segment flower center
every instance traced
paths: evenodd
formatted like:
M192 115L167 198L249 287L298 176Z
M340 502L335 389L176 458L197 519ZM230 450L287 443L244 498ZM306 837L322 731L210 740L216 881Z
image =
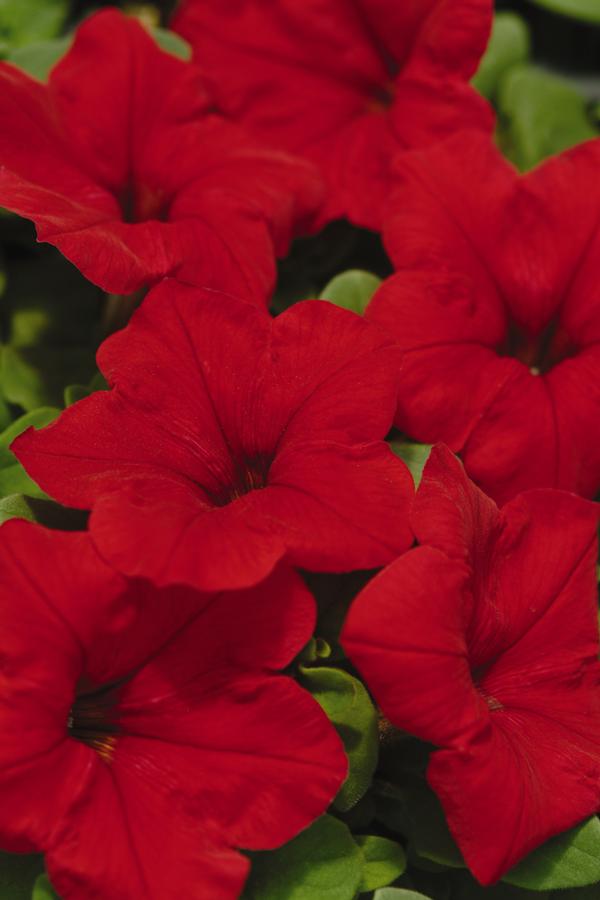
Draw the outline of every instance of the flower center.
M121 208L124 222L134 224L150 220L167 221L169 205L167 198L161 190L155 190L131 180L117 198Z
M528 367L532 375L542 375L546 373L554 366L566 359L576 354L579 348L557 321L551 321L549 325L542 331L534 335L526 332L513 322L509 324L507 335L501 347L498 348L501 355L514 357Z
M233 481L216 490L209 493L210 498L214 505L220 507L224 506L255 490L267 487L269 470L272 459L263 455L256 456L235 462L235 473Z
M92 691L79 693L76 697L68 717L67 730L69 737L81 742L92 748L108 763L112 760L119 728L114 720L117 704L116 685L108 685Z
M367 108L369 112L386 112L393 104L395 96L395 86L392 80L378 86L373 92L367 103Z

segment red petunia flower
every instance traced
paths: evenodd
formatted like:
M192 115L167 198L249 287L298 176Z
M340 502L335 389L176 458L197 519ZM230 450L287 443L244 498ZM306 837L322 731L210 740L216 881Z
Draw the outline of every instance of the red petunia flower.
M0 845L12 851L44 851L52 882L63 900L106 898L113 900L207 900L232 900L240 894L250 863L233 848L270 849L292 838L325 810L345 777L347 765L341 741L316 702L291 679L274 673L289 664L311 635L315 617L314 600L295 572L280 569L256 589L205 596L187 588L157 589L142 581L125 581L99 559L87 534L52 532L15 519L3 526L0 556L0 791Z
M433 450L415 504L413 522L418 540L426 545L410 551L373 579L353 604L341 638L344 647L365 678L387 717L396 725L441 748L431 755L427 777L442 802L450 827L472 872L484 884L492 883L539 844L597 811L600 804L600 678L596 575L598 509L594 504L558 490L535 490L520 495L501 510L469 481L457 459L443 446Z
M401 147L422 146L469 126L492 132L492 111L468 84L486 47L492 19L492 0L306 0L302 4L294 0L184 0L171 25L194 46L196 60L215 93L220 108L274 146L301 153L319 164L329 183L329 199L321 220L347 215L359 225L380 229L382 208L387 197L390 157Z
M311 217L322 198L321 176L305 162L258 146L240 128L215 115L197 68L161 51L139 23L111 9L92 16L78 29L73 47L51 73L45 86L8 64L0 64L0 205L36 222L39 239L53 244L93 282L114 293L130 293L175 271L186 281L234 291L264 303L275 278L274 253L284 254L293 231Z
M491 143L474 132L423 153L406 154L397 161L398 190L390 206L385 235L386 245L399 271L384 284L370 305L366 316L387 329L404 351L396 425L416 439L430 443L442 441L461 454L470 476L499 503L530 487L557 487L593 497L600 487L600 339L598 193L595 187L600 159L600 141L592 141L547 162L529 174L520 176Z
M114 390L96 393L66 410L55 424L40 432L28 430L12 446L21 461L46 490L66 505L93 509L89 527L102 554L123 573L151 578L157 583L187 582L205 590L246 587L261 580L285 554L292 564L317 571L347 571L384 565L412 544L407 512L413 495L412 476L383 440L393 420L398 381L398 352L386 335L356 315L321 301L304 301L273 320L254 307L234 298L165 281L150 293L126 330L114 335L100 349L98 363Z

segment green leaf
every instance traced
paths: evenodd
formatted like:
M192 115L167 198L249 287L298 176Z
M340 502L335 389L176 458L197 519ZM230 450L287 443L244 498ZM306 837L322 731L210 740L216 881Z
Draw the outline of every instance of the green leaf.
M0 54L5 55L10 48L29 43L55 37L60 31L66 19L69 7L68 0L0 0Z
M600 882L600 821L596 816L565 833L553 838L536 850L503 877L503 881L520 887L538 891L582 887Z
M54 254L39 250L38 259L12 262L8 270L8 286L3 302L8 328L7 342L3 350L0 372L3 394L6 400L30 411L42 406L62 406L65 385L78 382L86 383L96 370L95 353L98 310L98 290L87 282L74 267Z
M366 308L371 298L381 283L381 279L371 273L360 270L347 270L333 278L321 292L320 299L325 299L341 307L362 315Z
M506 71L516 64L524 62L528 59L530 51L530 37L527 23L518 15L511 12L502 12L495 15L491 37L486 51L482 59L478 70L472 81L473 85L479 92L490 100L494 99L499 81Z
M378 734L377 713L366 690L360 681L342 670L328 667L308 668L300 667L300 681L308 689L327 714L341 736L349 762L348 775L334 802L335 807L342 811L348 810L358 802L370 786L378 759Z
M0 373L3 393L8 401L21 406L28 411L33 411L42 406L59 406L63 403L65 385L71 381L87 381L94 367L94 353L86 348L43 347L27 348L21 349L5 345L2 354Z
M11 518L19 518L38 523L48 528L72 531L85 530L88 514L84 511L64 507L53 501L42 498L14 494L0 499L0 525Z
M0 468L13 464L16 460L16 458L9 448L14 439L29 427L39 428L43 428L51 422L60 414L61 410L56 407L41 407L25 414L14 421L0 435Z
M370 891L386 886L403 874L406 868L406 856L403 849L398 843L379 836L365 835L367 836L356 836L355 840L362 852L365 859L362 878L359 888L360 892Z
M393 452L406 463L412 475L417 488L421 480L423 470L432 448L432 445L415 443L404 441L391 441L390 445Z
M109 386L101 372L97 372L93 377L90 382L86 385L75 384L67 386L64 391L64 403L65 407L72 405L82 399L84 399L94 392L100 390L107 390Z
M0 852L0 900L30 900L34 883L39 873L43 871L43 857L38 855L11 854Z
M174 32L158 27L152 27L151 32L157 44L165 51L185 61L191 60L192 56L192 48L186 41Z
M537 5L555 13L596 24L600 24L600 6L597 0L533 0Z
M543 890L539 891L526 890L507 883L501 882L491 887L482 887L467 870L461 873L454 873L452 900L598 900L600 894L597 884L582 888L566 889L559 892Z
M46 874L40 875L35 884L31 900L59 900L58 896L53 889L51 884Z
M507 156L522 170L530 169L549 156L559 153L581 142L599 135L589 119L587 100L567 81L532 65L520 65L512 68L501 81L498 93L498 106L500 117L499 139Z
M377 818L390 829L405 836L418 856L442 865L454 868L463 868L465 864L461 854L448 829L443 811L437 797L424 781L414 779L401 787L385 783L376 783L377 797Z
M414 891L400 888L385 888L376 891L373 900L431 900L422 894Z
M13 494L0 499L0 525L9 520L15 518L23 519L33 522L37 522L37 518L33 509L30 503L30 498L21 494Z
M31 76L43 82L47 81L50 71L70 48L73 41L73 35L67 35L63 37L40 41L16 48L7 54L7 60Z
M361 852L355 843L349 830L342 822L325 814L293 840L279 849L271 852L253 854L252 870L244 896L245 900L319 900L354 900L361 880L363 864Z
M47 496L30 477L9 448L13 440L29 427L41 428L53 421L60 413L59 408L43 407L26 414L16 420L0 434L0 497L16 494L25 494L32 497L43 498Z

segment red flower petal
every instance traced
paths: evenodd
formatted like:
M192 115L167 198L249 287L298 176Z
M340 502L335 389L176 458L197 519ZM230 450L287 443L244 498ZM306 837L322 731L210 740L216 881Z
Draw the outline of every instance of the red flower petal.
M546 712L555 710L560 684L555 678L545 698L544 712L501 711L493 715L494 726L465 752L442 750L433 754L428 770L428 780L442 801L449 825L473 874L484 885L492 884L530 852L550 838L577 824L595 812L599 803L600 751L599 709L589 689L579 691L572 682L563 686L569 697L569 716L561 710L560 719L551 719Z
M258 499L266 517L270 517L285 536L290 561L310 570L340 572L377 567L396 557L398 547L407 548L412 544L412 533L405 516L413 489L406 469L398 469L386 443L381 442L355 447L307 443L290 449L279 454L271 469L272 487Z
M499 532L500 522L498 507L468 477L459 460L442 444L433 448L426 464L411 515L411 521L419 543L434 547L451 559L465 563L474 573L488 564L491 544Z
M107 341L99 353L99 364L115 388L96 394L65 411L58 422L42 433L26 432L12 445L35 479L64 504L93 509L90 529L103 555L126 574L150 578L157 583L190 583L204 590L245 587L262 579L287 551L296 564L336 571L382 565L413 541L406 521L413 488L408 471L382 441L392 423L398 379L398 352L385 335L359 317L323 302L303 302L273 321L249 305L222 295L216 304L213 292L201 292L167 281L150 293L128 328ZM317 460L327 477L317 473Z
M208 841L197 821L174 810L173 803L156 787L161 770L144 769L140 771L138 756L124 773L100 764L96 765L85 799L75 808L71 817L57 834L55 844L46 856L48 871L53 884L63 900L79 900L83 896L92 900L109 897L119 900L142 897L152 900L178 900L183 896L192 900L204 900L209 896L218 900L234 900L239 896L249 869L249 860L233 850Z
M341 641L344 648L361 673L384 713L395 725L437 745L467 745L487 723L488 711L472 684L465 630L471 614L470 599L466 590L468 575L465 567L450 561L440 552L427 546L409 551L388 567L364 588L352 605L342 632Z
M490 0L429 0L425 3L361 2L346 0L311 0L300 9L288 0L278 0L267 7L256 0L237 1L234 12L213 1L188 0L181 5L171 26L193 44L196 60L214 90L220 108L272 145L299 152L318 163L328 180L331 193L320 221L346 214L365 227L378 228L389 182L389 163L396 148L425 144L469 125L491 132L492 111L468 84L488 41L492 8Z
M433 545L408 552L369 583L352 605L341 640L387 716L396 725L442 748L431 755L427 778L440 797L450 827L473 873L483 884L491 884L536 846L595 812L600 801L600 707L596 576L598 507L567 493L545 490L526 492L500 510L467 479L461 466L445 448L434 448L415 501L414 522L417 538Z
M186 808L200 817L208 834L220 835L228 844L257 850L273 848L289 840L321 814L334 797L347 771L347 762L340 739L312 697L290 679L238 676L234 679L203 676L177 694L175 688L147 700L144 692L138 702L136 681L124 694L120 724L127 734L119 741L114 760L114 770L126 772L140 758L161 777L174 778L187 786Z
M597 229L597 201L585 186L598 166L600 141L593 141L548 161L526 176L519 176L482 134L468 132L432 149L400 155L396 162L397 191L388 210L385 241L399 271L375 294L367 315L396 338L405 353L396 424L417 441L444 441L462 456L470 476L501 504L529 487L558 487L593 497L600 486L600 461L593 450L595 422L600 420L600 399L594 391L581 391L581 381L593 375L595 356L585 349L595 342L597 310L591 300Z
M306 224L323 197L319 173L302 161L257 146L240 129L213 115L197 69L160 50L138 21L108 9L87 19L77 30L74 45L52 72L47 88L5 64L0 67L1 92L0 111L6 130L0 137L0 191L4 206L36 222L39 239L55 244L90 280L115 293L129 293L177 270L186 281L238 292L263 306L275 280L274 252L285 253L290 239ZM108 68L102 63L109 55L113 64Z
M64 898L95 897L215 897L232 900L240 893L249 863L232 849L233 845L270 849L288 840L323 812L339 788L348 767L342 743L318 703L290 679L274 674L303 648L314 628L315 602L297 574L281 569L255 590L207 596L188 589L155 590L145 581L126 582L100 562L87 535L47 532L33 524L16 521L4 525L0 572L0 606L4 637L0 673L0 786L6 802L0 811L0 836L5 847L46 852L51 880ZM54 567L41 579L42 562L50 557Z

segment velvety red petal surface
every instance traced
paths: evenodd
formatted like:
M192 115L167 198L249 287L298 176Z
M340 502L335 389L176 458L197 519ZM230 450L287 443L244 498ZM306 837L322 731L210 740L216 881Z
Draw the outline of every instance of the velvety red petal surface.
M201 826L190 817L174 810L172 799L157 787L158 779L166 774L153 766L151 756L143 765L135 755L123 771L97 763L84 798L73 809L69 818L56 836L56 843L46 855L48 872L54 886L64 900L79 900L84 896L93 900L131 900L140 896L152 900L177 900L183 896L195 900L205 900L209 897L219 900L237 900L249 869L249 860L228 847L211 843L202 832Z
M466 564L472 574L488 566L492 545L500 530L500 515L497 505L475 485L467 475L459 460L442 444L433 448L425 466L411 515L411 522L418 542L441 551L449 558Z
M345 214L364 227L378 228L389 179L389 163L396 149L427 143L470 125L491 132L493 115L487 105L467 84L487 44L493 8L489 0L429 0L425 3L361 2L346 0L311 0L300 9L291 0L278 0L267 7L256 0L237 0L232 4L186 0L175 15L171 26L193 45L196 61L215 93L220 108L235 119L244 122L264 141L305 155L319 164L329 183L329 199L320 216L320 222Z
M380 442L352 447L332 444L304 444L284 451L277 456L271 471L270 489L258 498L266 516L272 519L285 536L289 560L304 568L319 571L349 571L348 560L353 559L352 569L366 569L383 565L413 543L413 535L405 512L410 504L411 487L404 470L399 470L385 443Z
M466 476L462 466L445 447L432 450L414 506L413 523L418 540L426 544L402 556L367 585L352 606L341 636L343 645L392 723L442 748L432 754L427 777L442 801L449 825L473 873L484 884L492 884L532 849L595 812L600 801L600 681L596 577L598 508L566 492L548 490L526 491L500 510Z
M236 900L243 886L249 863L232 846L269 849L290 839L326 809L346 776L347 761L340 739L316 701L292 680L274 673L289 664L311 637L315 620L315 601L299 576L283 568L256 589L212 596L180 588L158 591L143 581L126 582L100 561L87 534L52 532L16 519L4 526L0 575L0 606L4 639L0 665L0 779L4 803L0 812L2 845L18 851L44 850L53 883L63 898L208 897ZM54 565L42 575L42 559Z
M78 797L88 781L91 750L67 740L67 719L77 681L84 669L86 656L93 646L105 650L121 624L122 607L117 598L123 589L123 580L101 562L87 534L52 532L17 519L3 525L0 561L0 623L3 637L0 658L0 785L3 801L0 811L0 833L3 848L31 851L49 842L56 821Z
M287 551L295 564L343 572L387 563L412 542L407 513L413 493L412 477L383 441L392 423L397 392L399 352L382 332L355 315L321 301L298 304L273 321L250 305L230 297L166 282L149 294L128 328L105 342L97 360L114 389L96 394L65 411L58 422L43 432L26 432L12 445L30 472L48 492L67 505L93 509L90 528L101 553L126 574L149 577L157 583L190 583L204 590L241 587L260 581Z
M599 799L598 781L600 774L600 729L590 723L599 721L600 711L594 698L599 688L579 690L571 680L563 688L569 694L569 714L554 719L546 713L556 707L554 697L561 687L557 677L546 695L544 712L502 710L492 715L493 727L464 753L448 750L434 752L428 770L428 780L441 799L450 828L473 874L483 885L492 884L531 851L548 839L579 823L597 810Z
M440 552L429 547L420 547L406 553L372 580L353 603L342 631L341 640L344 649L363 677L385 715L395 725L437 745L466 745L487 723L487 708L473 686L469 665L466 630L471 614L471 600L467 590L469 574L465 567L451 561Z
M286 253L290 238L302 231L322 200L322 183L317 171L306 163L256 145L241 129L215 116L198 69L161 50L138 22L110 9L89 17L77 30L73 47L52 71L47 88L7 64L0 66L2 120L11 124L0 137L0 198L4 206L35 221L39 239L55 244L90 280L113 293L129 293L178 270L187 282L234 291L263 306L275 280L274 253ZM108 54L112 62L108 69L103 63Z
M596 344L600 331L597 306L592 301L597 265L597 200L595 189L586 189L600 158L600 141L591 141L546 162L530 173L520 177L495 147L478 133L468 131L432 149L404 154L395 161L396 192L388 209L385 239L398 271L375 295L366 314L396 338L405 353L396 424L414 439L429 442L443 441L460 453L470 474L500 504L528 488L557 487L593 497L600 486L600 467L595 451L600 408L596 391L580 389L588 377L595 384Z

